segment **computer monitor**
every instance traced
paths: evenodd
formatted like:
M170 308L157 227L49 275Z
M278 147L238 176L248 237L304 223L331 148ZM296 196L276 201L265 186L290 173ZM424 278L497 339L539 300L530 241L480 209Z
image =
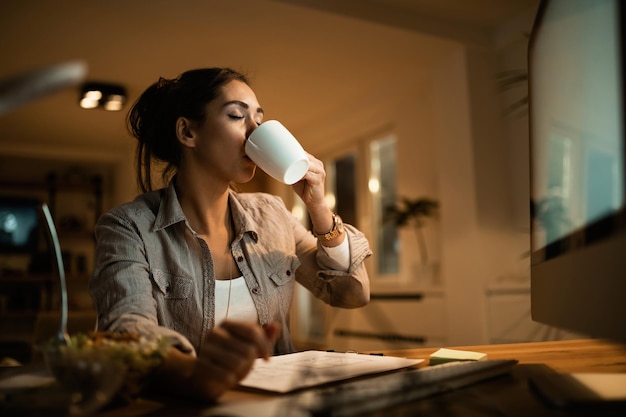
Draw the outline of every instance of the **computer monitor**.
M40 231L39 220L40 201L35 199L29 198L5 196L0 196L0 254L33 254L37 251Z
M625 2L618 0L544 0L540 4L529 42L529 98L532 224L531 229L531 308L533 320L593 337L607 338L626 343L626 245L625 96Z

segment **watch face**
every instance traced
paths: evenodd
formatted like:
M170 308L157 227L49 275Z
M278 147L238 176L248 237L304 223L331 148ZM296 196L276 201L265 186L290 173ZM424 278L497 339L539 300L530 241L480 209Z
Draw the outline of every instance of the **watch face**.
M341 218L337 215L335 215L334 218L334 222L333 229L329 232L327 236L327 240L329 240L337 237L343 233L344 231L343 223Z
M330 240L340 235L344 232L344 228L342 220L338 215L334 214L333 215L333 225L331 229L331 230L324 234L318 234L316 235L320 237L323 236L326 240Z

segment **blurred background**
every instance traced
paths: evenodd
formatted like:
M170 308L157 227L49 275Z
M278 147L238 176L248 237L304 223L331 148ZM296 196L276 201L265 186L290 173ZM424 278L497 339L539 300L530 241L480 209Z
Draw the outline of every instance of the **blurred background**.
M569 337L530 321L528 262L529 237L528 132L525 99L526 50L538 0L243 0L232 2L210 0L93 2L37 0L6 0L0 8L0 196L7 207L26 198L50 204L62 243L70 291L70 330L91 326L95 316L85 287L93 266L93 223L104 210L135 197L134 144L125 127L126 112L140 93L160 77L172 78L189 69L225 65L248 75L268 119L277 119L287 126L308 151L324 161L328 172L328 199L344 219L367 233L375 253L367 264L374 298L367 308L352 311L330 310L298 290L291 322L298 346L356 350L543 340ZM4 345L40 338L46 321L55 322L59 294L42 245L35 249L4 249L0 254L0 323ZM85 68L84 75L55 89L21 102L8 93L30 76L31 80L69 62ZM289 187L281 185L259 171L252 183L239 185L240 191L265 191L280 195L305 225L308 217ZM79 105L85 84L104 86L121 101L110 111L102 107L86 109ZM399 224L385 216L391 206L402 211L401 201L437 203L433 212L412 212L415 223Z

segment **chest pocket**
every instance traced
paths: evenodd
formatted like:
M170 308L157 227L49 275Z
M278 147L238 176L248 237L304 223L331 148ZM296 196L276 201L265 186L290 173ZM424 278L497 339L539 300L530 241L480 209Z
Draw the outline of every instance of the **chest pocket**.
M294 280L295 280L295 274L296 270L300 265L300 260L295 256L284 256L273 261L270 267L269 279L277 286L282 286Z
M174 275L159 269L154 269L153 274L154 281L165 299L188 299L192 291L192 281L190 278Z

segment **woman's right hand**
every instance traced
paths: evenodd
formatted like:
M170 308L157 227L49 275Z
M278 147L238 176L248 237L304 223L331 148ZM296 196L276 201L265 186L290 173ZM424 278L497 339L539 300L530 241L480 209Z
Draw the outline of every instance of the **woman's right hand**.
M257 358L269 358L272 354L274 344L280 331L280 327L276 322L262 326L251 323L235 321L225 321L211 331L204 342L206 347L196 359L173 349L169 354L164 367L165 374L172 374L182 394L198 399L214 401L226 391L233 388L248 374Z

